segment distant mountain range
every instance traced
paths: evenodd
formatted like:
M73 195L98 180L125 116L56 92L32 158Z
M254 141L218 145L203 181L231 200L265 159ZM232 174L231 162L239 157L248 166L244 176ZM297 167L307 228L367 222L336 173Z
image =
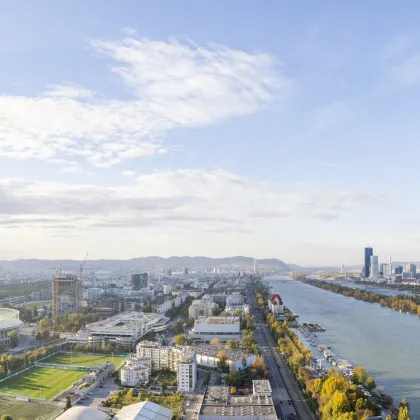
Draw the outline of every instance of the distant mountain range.
M159 268L170 268L174 270L182 269L184 267L193 268L208 269L214 267L240 269L252 269L254 265L254 258L241 256L222 258L211 258L200 256L194 257L184 256L180 257L174 256L166 258L155 256L150 256L123 260L104 259L96 260L87 260L85 266L85 271L102 269L119 268L131 270L136 269L149 270ZM56 260L34 259L20 259L11 261L0 260L0 268L11 270L32 270L39 271L49 269L59 265L63 271L77 271L82 261L78 260ZM282 261L278 259L259 259L256 266L261 269L272 269L280 271L290 271L290 267Z

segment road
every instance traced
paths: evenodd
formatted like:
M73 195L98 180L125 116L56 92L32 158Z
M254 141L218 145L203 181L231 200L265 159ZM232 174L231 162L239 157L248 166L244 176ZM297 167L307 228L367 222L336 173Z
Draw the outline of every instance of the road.
M315 420L316 416L309 409L298 388L294 378L288 369L280 355L279 351L275 342L268 329L258 308L251 284L248 284L247 290L248 302L254 310L254 317L256 324L255 336L260 350L266 364L270 369L270 381L272 389L272 398L278 417L284 420L289 420L297 417L296 413L301 420Z

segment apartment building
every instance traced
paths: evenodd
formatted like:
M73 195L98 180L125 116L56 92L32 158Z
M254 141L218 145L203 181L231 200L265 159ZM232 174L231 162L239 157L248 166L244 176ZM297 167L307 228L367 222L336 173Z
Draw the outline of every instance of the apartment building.
M193 392L195 388L197 380L197 365L195 356L195 352L189 349L184 349L182 352L178 362L177 369L177 383L179 392Z

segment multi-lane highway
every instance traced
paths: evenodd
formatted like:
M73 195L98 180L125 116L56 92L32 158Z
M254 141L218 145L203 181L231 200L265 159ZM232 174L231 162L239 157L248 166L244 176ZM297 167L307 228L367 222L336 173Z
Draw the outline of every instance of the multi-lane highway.
M312 420L316 419L315 415L310 411L302 397L300 392L294 379L281 357L277 347L267 327L264 322L262 315L259 311L255 297L253 292L251 283L249 283L247 289L248 302L252 308L256 325L255 335L261 354L270 370L270 381L272 389L272 398L278 417L284 420L290 420L298 418L302 420Z

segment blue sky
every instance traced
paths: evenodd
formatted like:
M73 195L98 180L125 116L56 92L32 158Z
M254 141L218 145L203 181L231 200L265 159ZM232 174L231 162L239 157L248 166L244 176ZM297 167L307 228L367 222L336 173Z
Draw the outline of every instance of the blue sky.
M91 258L127 258L146 255L184 255L277 257L287 262L302 264L362 264L363 247L370 244L383 260L390 252L395 260L419 260L418 198L415 190L419 152L420 34L418 27L419 3L407 1L404 8L392 1L294 2L269 1L151 1L92 2L2 1L0 17L0 227L0 258L81 258L87 250Z

